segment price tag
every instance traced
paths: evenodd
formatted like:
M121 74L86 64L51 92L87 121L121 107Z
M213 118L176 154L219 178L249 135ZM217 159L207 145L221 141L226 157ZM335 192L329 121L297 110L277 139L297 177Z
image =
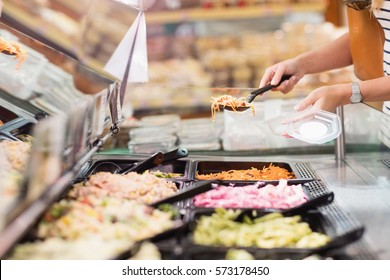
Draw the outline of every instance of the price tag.
M94 101L93 120L91 136L91 143L95 142L102 134L104 130L104 126L106 117L106 110L107 106L108 92L107 90L104 90L94 96Z
M57 116L48 118L39 122L34 128L33 133L34 143L33 141L32 151L27 166L27 173L24 181L26 201L34 201L52 184L59 178L63 170L63 157L66 127L66 118L59 115Z
M69 124L68 122L67 146L69 150L68 164L73 165L82 155L85 151L89 142L90 134L91 130L92 118L91 113L93 106L93 99L88 98L76 104L72 109L70 113Z
M122 109L121 104L120 87L120 83L116 82L118 83L115 83L114 88L111 93L110 98L110 109L111 115L112 127L116 127L119 126L119 125L122 120Z

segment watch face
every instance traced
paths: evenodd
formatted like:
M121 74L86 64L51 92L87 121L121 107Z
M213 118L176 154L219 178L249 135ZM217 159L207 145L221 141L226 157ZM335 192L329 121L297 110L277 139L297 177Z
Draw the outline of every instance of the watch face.
M350 100L352 103L357 103L361 102L361 100L360 96L357 96L355 95L351 97Z
M350 102L353 103L358 103L362 101L362 97L360 91L359 84L356 83L352 83L352 94L350 98Z

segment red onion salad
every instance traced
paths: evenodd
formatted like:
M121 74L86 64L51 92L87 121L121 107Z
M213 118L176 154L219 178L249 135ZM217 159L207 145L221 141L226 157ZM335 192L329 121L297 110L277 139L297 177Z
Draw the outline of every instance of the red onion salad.
M258 182L254 184L242 186L234 186L234 184L229 184L229 186L220 185L216 185L214 189L198 195L194 197L194 204L196 207L217 208L221 207L226 208L265 208L286 209L298 206L302 204L308 200L307 196L302 188L301 184L295 185L288 185L288 181L282 178L277 186L269 184L263 186L264 182Z

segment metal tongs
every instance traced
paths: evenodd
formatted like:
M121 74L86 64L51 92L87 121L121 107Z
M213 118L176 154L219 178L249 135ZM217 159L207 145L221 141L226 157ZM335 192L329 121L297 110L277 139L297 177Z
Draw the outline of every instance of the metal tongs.
M257 89L253 91L246 97L245 104L252 103L257 96L262 94L272 89L273 88L277 87L283 82L290 79L292 75L283 75L278 83L274 85L270 84L267 85L263 87ZM219 105L220 109L225 109L231 111L244 111L250 108L252 106L238 106L233 108L232 106L226 105Z

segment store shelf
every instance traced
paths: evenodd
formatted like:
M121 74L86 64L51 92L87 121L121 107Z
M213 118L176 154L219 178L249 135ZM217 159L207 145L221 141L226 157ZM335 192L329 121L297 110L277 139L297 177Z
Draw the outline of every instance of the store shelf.
M327 5L324 0L317 3L305 3L285 5L286 4L273 4L250 7L215 8L211 9L198 8L174 10L175 11L152 12L146 13L146 21L150 24L159 24L176 23L186 21L216 21L225 20L246 19L270 16L278 16L293 12L324 12Z

